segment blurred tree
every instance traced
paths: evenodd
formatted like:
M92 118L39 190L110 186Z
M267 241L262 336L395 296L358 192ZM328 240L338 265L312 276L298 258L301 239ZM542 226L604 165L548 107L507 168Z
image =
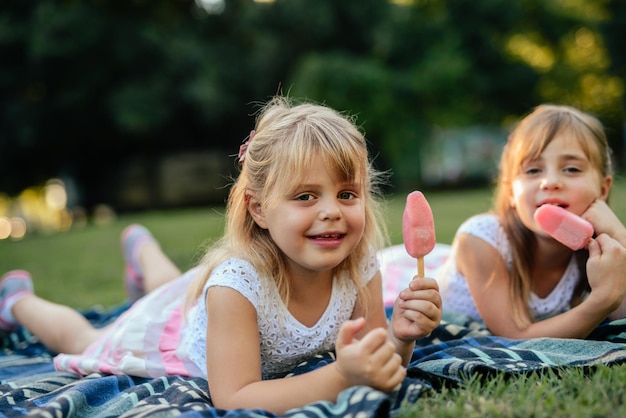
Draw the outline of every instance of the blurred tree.
M366 132L382 169L392 169L394 185L400 190L420 186L421 157L434 129L482 124L506 126L537 104L547 101L571 104L600 115L610 128L612 145L622 156L625 66L621 51L626 12L622 0L484 0L476 3L463 0L279 0L261 3L250 0L207 1L205 10L194 0L160 0L123 2L100 0L4 0L0 12L0 190L15 194L24 188L64 173L75 177L87 205L109 200L112 181L124 159L140 157L151 161L178 151L218 150L225 156L233 154L254 123L250 118L258 103L278 92L319 101L356 115Z
M605 43L610 61L609 66L609 74L613 76L611 80L621 92L619 99L614 101L614 107L606 111L605 123L606 123L610 133L614 139L613 146L618 164L623 168L626 167L626 96L624 92L626 80L626 56L624 53L624 39L626 39L626 2L619 0L611 0L607 6L609 18L604 20L601 25L601 30L603 42Z
M468 126L477 123L499 123L506 115L528 109L516 99L529 92L538 76L524 64L507 59L502 53L506 36L519 15L519 6L506 0L490 0L470 4L464 1L443 1L431 0L399 5L386 3L387 7L368 19L369 31L373 34L368 52L359 56L348 54L318 54L307 56L294 74L295 92L307 92L340 108L353 110L364 118L364 128L381 153L381 159L387 167L393 167L395 184L400 190L419 186L421 182L421 154L429 141L432 127Z
M384 13L380 11L368 20L373 35L368 52L357 55L318 52L303 59L294 75L295 92L311 94L341 108L351 109L366 117L364 125L370 137L375 140L385 163L394 170L394 181L399 188L406 189L420 184L420 155L427 145L433 127L460 127L475 124L500 125L505 129L534 106L543 102L570 104L601 116L609 128L617 124L610 119L619 114L622 122L623 76L611 75L608 71L612 55L607 50L599 30L609 16L606 9L609 0L598 2L590 0L522 0L515 2L504 0L488 0L472 3L462 0L406 0ZM609 129L613 148L621 155L622 142L613 129ZM622 39L617 33L611 39Z
M0 51L4 61L0 75L0 93L3 98L0 106L0 189L15 194L22 188L63 172L76 176L83 186L86 203L92 204L106 199L107 184L117 168L119 161L136 154L149 158L183 149L236 149L236 144L250 127L248 102L266 97L276 90L275 62L253 54L258 52L255 34L261 30L250 21L257 9L252 1L232 1L221 15L206 15L190 1L119 2L42 0L38 1L11 1L0 12Z

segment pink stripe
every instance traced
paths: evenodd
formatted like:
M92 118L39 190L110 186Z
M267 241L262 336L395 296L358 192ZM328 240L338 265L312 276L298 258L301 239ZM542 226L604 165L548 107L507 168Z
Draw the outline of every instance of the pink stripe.
M189 372L176 353L180 340L180 331L183 324L182 305L180 305L174 310L173 310L161 334L159 341L159 351L161 354L161 359L167 374L172 376L172 374L190 376Z

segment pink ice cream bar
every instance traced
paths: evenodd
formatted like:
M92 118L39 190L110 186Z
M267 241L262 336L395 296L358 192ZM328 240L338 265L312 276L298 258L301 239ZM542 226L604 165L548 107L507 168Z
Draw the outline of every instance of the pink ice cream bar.
M413 191L407 196L402 225L404 243L407 253L418 260L418 276L423 277L423 262L423 257L432 251L436 243L434 221L431 209L424 195L419 191Z
M584 219L561 207L554 205L544 204L535 211L534 218L537 223L550 235L556 240L574 250L578 250L586 247L594 233L592 225Z

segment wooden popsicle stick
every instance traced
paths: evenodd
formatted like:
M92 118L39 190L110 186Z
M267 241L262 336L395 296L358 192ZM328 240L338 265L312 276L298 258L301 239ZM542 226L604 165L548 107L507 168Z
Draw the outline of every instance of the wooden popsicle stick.
M424 258L423 257L419 257L418 259L417 257L418 273L418 277L420 278L424 278L425 276Z

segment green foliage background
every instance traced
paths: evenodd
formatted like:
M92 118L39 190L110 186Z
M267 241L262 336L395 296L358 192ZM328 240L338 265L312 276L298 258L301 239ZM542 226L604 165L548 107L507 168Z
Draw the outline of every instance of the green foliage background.
M433 129L482 125L510 128L510 124L537 104L548 101L574 105L599 115L607 126L618 164L623 160L625 62L622 43L626 35L626 3L619 0L393 0L278 0L271 2L224 0L222 13L208 14L192 0L117 1L97 0L5 0L0 9L0 191L12 194L63 173L77 178L88 205L106 201L106 191L120 161L136 155L159 155L181 150L219 150L225 157L233 153L252 127L255 104L278 92L322 102L357 116L383 169L393 168L393 181L399 191L421 186L419 156L428 143Z

